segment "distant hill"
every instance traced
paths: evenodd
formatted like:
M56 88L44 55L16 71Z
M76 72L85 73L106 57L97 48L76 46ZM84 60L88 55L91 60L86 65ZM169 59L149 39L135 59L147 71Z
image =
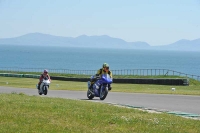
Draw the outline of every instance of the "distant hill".
M82 35L74 38L70 37L66 37L56 36L46 34L38 33L32 33L13 38L6 38L0 39L0 44L4 44L21 45L35 45L35 46L39 45L42 46L40 45L46 46L44 45L51 46L64 46L69 47L67 46L74 47L95 47L100 48L104 47L109 48L143 48L150 47L150 45L144 42L138 42L130 43L118 38L116 38L110 37L106 35L98 36L92 36Z
M200 38L195 40L180 40L174 43L168 45L156 46L151 46L147 43L138 41L139 42L127 42L123 40L118 38L114 38L106 35L98 36L92 36L82 35L74 38L72 37L67 37L55 36L47 34L37 33L32 33L13 38L4 38L0 39L0 44L13 45L21 45L50 46L55 46L76 47L83 47L108 48L113 48L134 49L147 49L168 50L184 50L188 51L189 50L200 51Z
M200 38L198 39L193 40L189 40L183 39L178 41L171 44L160 46L155 46L154 49L158 49L171 50L187 51L200 51Z
M72 39L73 41L73 38L67 37L63 37L50 35L46 34L38 33L32 33L28 34L21 36L13 38L8 38L0 39L0 44L5 44L22 45L47 45L52 46L67 45Z

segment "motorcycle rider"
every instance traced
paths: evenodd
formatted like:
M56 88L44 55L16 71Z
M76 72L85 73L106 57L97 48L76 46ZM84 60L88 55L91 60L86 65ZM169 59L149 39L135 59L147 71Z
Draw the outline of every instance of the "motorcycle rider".
M95 76L92 80L91 78L91 84L89 88L92 92L92 87L95 82L100 78L102 74L108 74L112 79L112 73L109 69L109 65L107 63L103 63L102 68L97 71L96 78ZM108 90L111 90L112 89L111 84L108 84Z
M49 79L51 81L50 77L48 73L48 70L45 69L41 75L39 79L38 88L39 91L40 87L41 82L42 84L43 79Z

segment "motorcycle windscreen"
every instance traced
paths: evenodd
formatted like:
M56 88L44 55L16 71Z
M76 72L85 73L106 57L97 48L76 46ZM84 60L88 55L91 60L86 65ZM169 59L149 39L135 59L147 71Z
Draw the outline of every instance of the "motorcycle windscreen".
M48 79L43 79L43 83L48 84L50 84L50 80Z
M103 83L111 84L113 81L109 74L102 74L102 77L101 77L103 81Z

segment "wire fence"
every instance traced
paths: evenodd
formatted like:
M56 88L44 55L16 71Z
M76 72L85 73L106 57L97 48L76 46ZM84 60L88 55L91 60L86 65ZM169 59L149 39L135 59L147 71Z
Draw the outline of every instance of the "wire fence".
M183 77L192 78L198 80L200 80L200 76L196 75L188 74L167 69L123 69L119 70L112 70L112 74L115 75L125 75L142 76L175 76L179 76ZM60 69L48 69L50 73L67 74L87 75L92 75L96 74L97 70L78 70ZM0 67L0 71L13 72L43 72L44 69L42 68L25 68L9 67L11 68L5 67Z

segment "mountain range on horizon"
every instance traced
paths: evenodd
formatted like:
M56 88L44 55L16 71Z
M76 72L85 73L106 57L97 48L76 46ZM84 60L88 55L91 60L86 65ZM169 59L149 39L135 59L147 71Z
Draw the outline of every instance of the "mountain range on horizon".
M128 49L143 49L162 50L191 51L200 51L200 39L190 40L183 39L175 42L171 44L166 45L154 46L150 46L148 43L140 41L134 42L127 42L122 39L118 38L114 38L106 35L96 36L91 36L83 35L76 37L68 37L56 36L47 34L39 33L30 33L18 37L8 38L1 38L0 41L0 45L22 45L49 46L54 46L75 47L81 47L102 48L107 48Z

